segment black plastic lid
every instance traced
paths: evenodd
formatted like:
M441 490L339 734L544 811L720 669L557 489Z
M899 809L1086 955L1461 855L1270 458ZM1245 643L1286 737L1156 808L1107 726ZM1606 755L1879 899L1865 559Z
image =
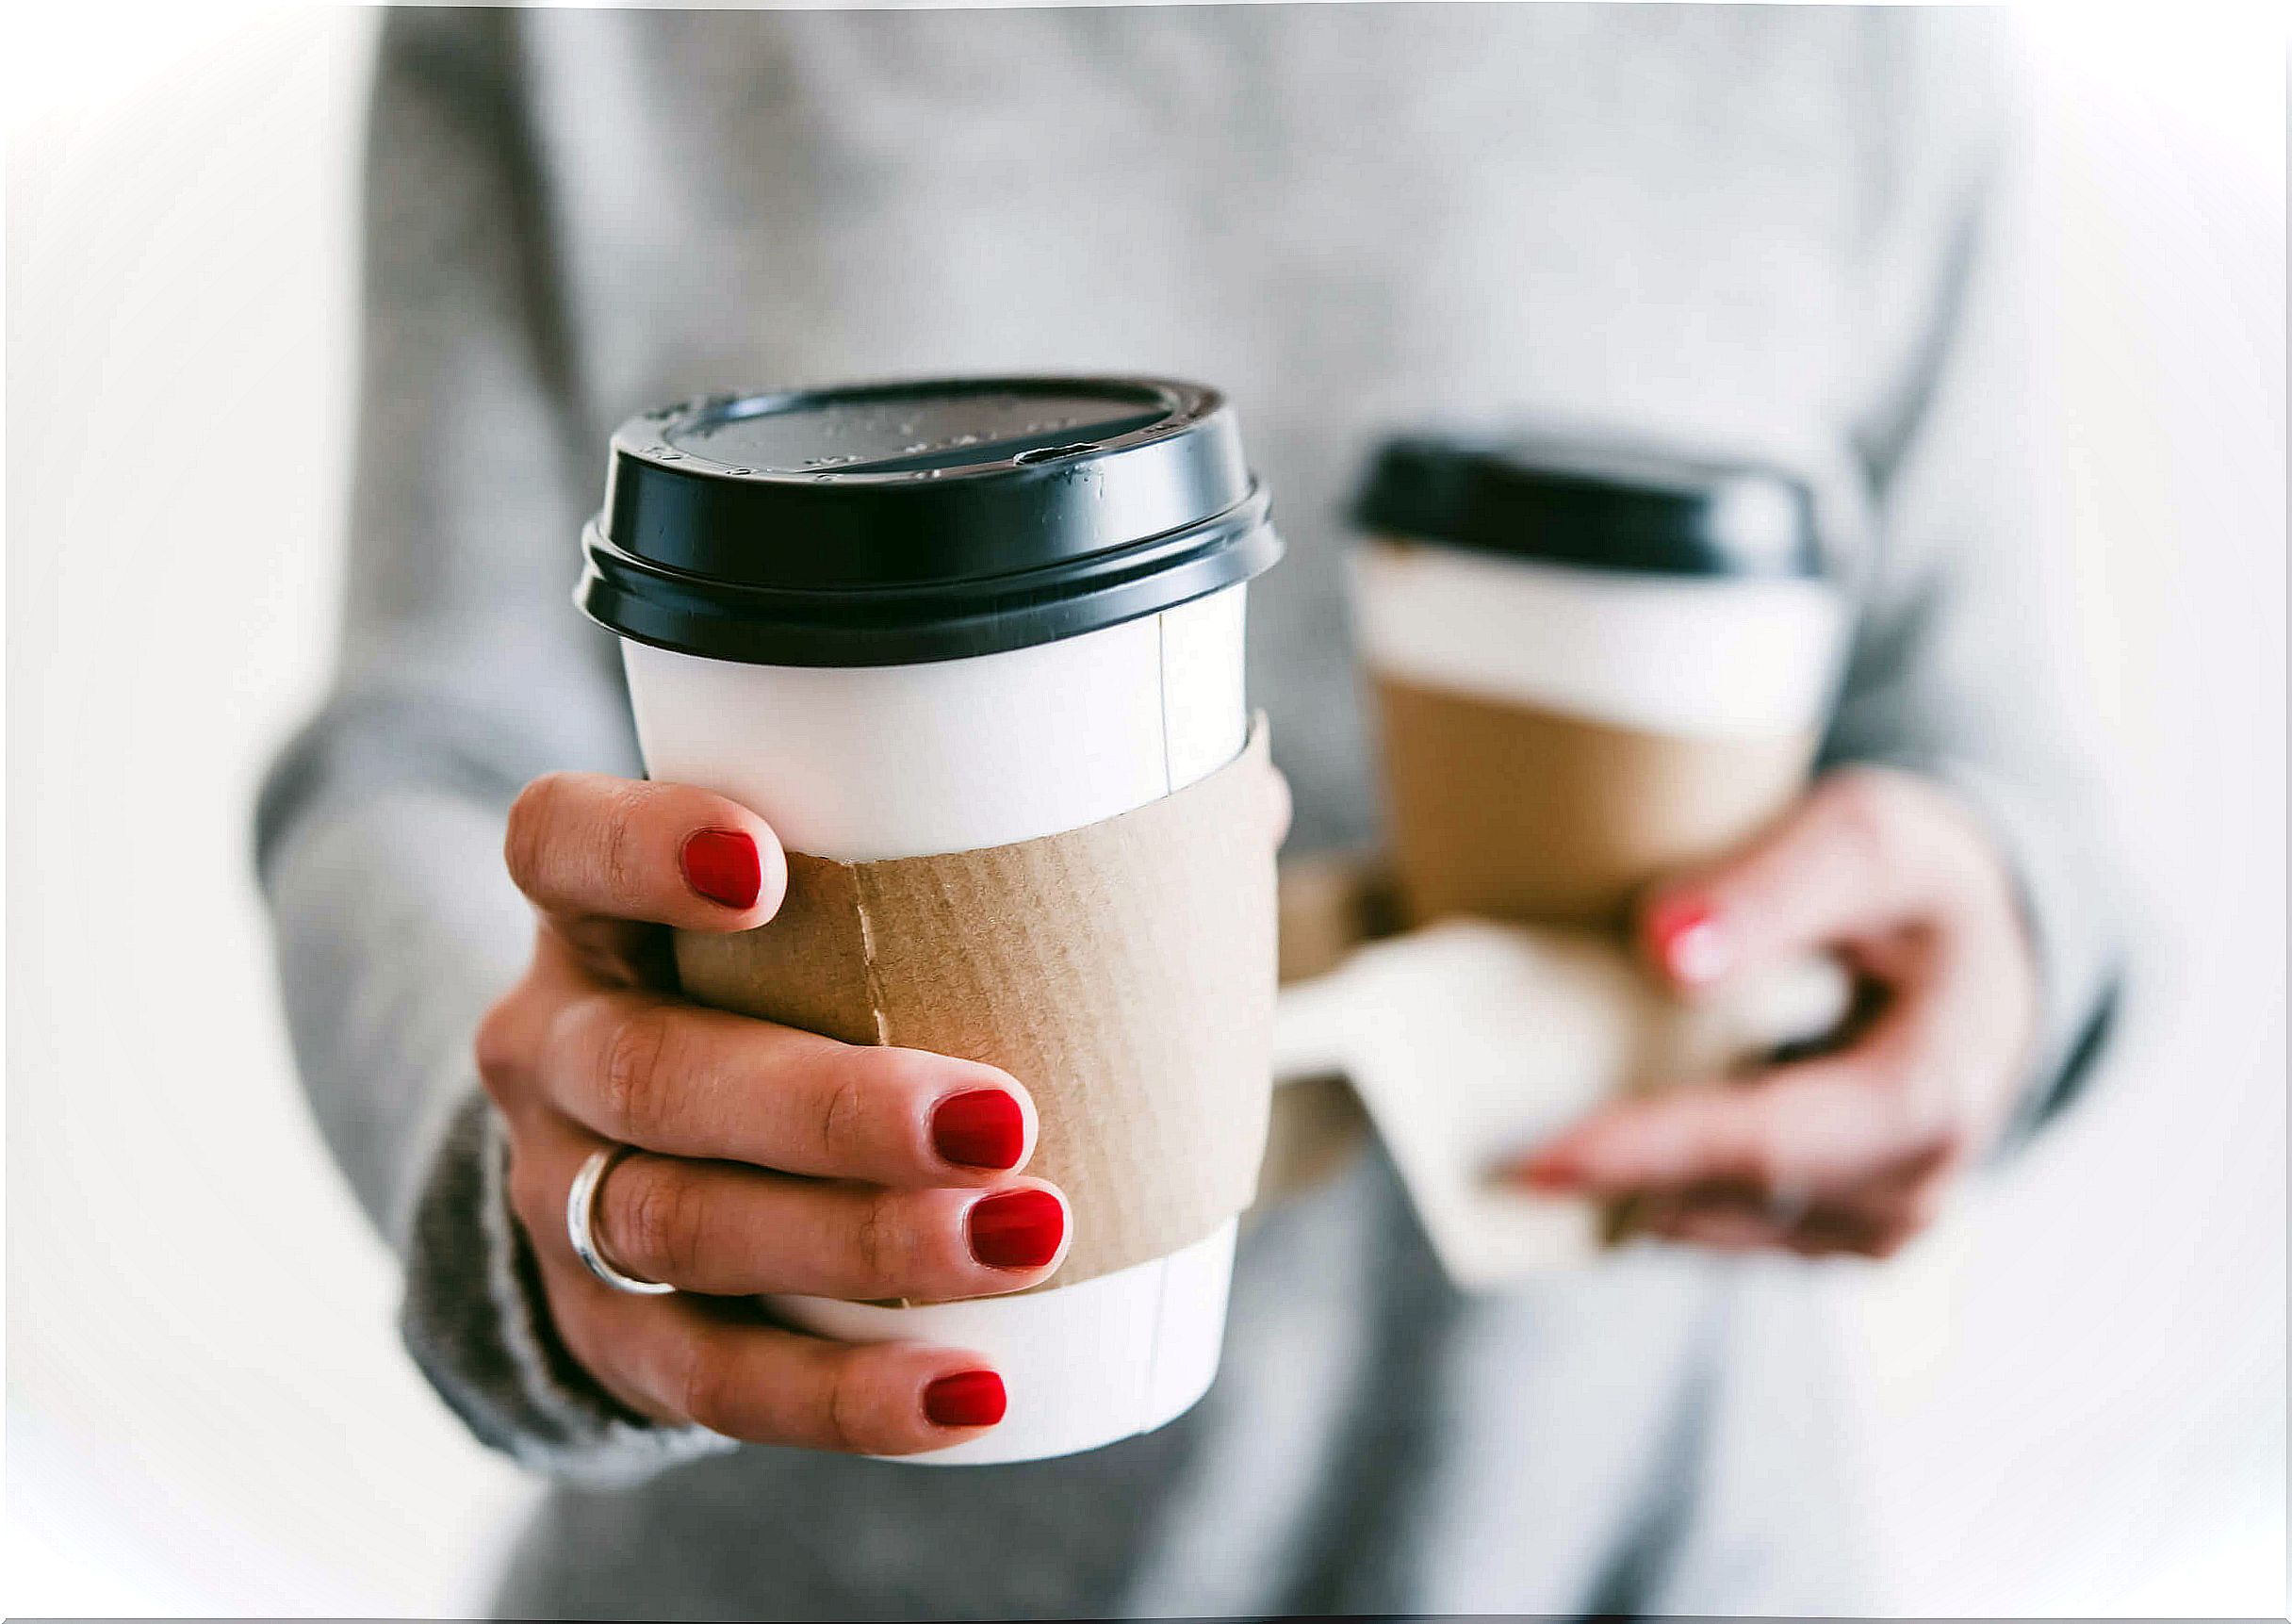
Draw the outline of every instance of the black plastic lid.
M1280 556L1263 492L1246 467L1234 414L1214 389L1162 379L1103 377L935 381L697 399L633 418L615 432L604 509L584 534L585 567L576 600L592 618L628 638L712 658L778 665L861 665L917 663L994 652L1073 636L1174 606L1257 575Z
M1671 455L1652 450L1557 439L1486 439L1412 435L1383 446L1353 510L1357 525L1377 533L1535 561L1615 571L1693 576L1815 577L1823 572L1810 494L1801 481L1774 468Z

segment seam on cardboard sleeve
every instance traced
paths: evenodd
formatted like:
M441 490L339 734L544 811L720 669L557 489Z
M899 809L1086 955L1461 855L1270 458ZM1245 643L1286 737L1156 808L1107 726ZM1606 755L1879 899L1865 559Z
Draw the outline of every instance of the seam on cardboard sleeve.
M877 1046L893 1046L882 987L876 946L875 926L869 903L868 883L864 870L855 866L853 873L853 889L866 992Z
M1167 639L1168 612L1155 615L1156 658L1157 667L1156 680L1164 789L1165 796L1176 792L1171 747L1171 701ZM1242 753L1247 753L1248 742L1246 735Z

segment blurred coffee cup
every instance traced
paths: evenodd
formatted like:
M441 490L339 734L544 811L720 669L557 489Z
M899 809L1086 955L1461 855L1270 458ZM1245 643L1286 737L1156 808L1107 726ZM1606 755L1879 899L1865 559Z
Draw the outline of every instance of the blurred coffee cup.
M1379 451L1355 510L1364 538L1353 555L1352 607L1379 712L1393 858L1403 910L1416 922L1464 914L1544 924L1607 927L1622 923L1636 894L1656 877L1730 849L1781 810L1805 784L1835 683L1849 617L1844 596L1822 569L1808 488L1773 468L1581 439L1485 439L1424 435L1394 439Z

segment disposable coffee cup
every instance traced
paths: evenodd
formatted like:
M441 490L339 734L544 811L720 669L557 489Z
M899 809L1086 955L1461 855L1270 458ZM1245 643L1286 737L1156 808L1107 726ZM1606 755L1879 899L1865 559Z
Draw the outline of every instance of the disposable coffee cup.
M1280 553L1230 409L1213 389L1150 378L1021 378L877 385L694 401L633 419L615 434L606 505L586 534L581 607L620 636L639 738L649 774L725 793L764 817L791 853L831 864L872 865L968 853L1053 851L1091 884L1090 857L1033 844L1143 828L1125 817L1178 809L1239 767L1252 729L1242 680L1246 584ZM922 1340L977 1351L1003 1374L1010 1402L1005 1421L974 1441L907 1459L948 1465L1020 1461L1084 1451L1164 1425L1200 1399L1218 1369L1235 1235L1232 1212L1166 1255L1025 1293L921 1306L767 1298L778 1319L840 1341ZM1237 933L1263 945L1220 967L1234 943L1197 940L1198 921L1162 918L1154 941L1116 942L1118 968L1074 977L1056 993L1094 1020L1092 1002L1171 993L1222 969L1271 998L1272 866L1262 826L1239 837L1264 845L1262 910L1252 892ZM1051 1172L1072 1137L1122 1131L1093 1117L1090 1079L1020 1075L1043 1107L1032 1172ZM1055 971L1069 958L1067 908L1089 906L1047 886L1027 894L1040 916L1005 921L1007 932ZM1262 1137L1267 1052L1234 1058L1242 1080L1230 1112ZM1044 991L1024 979L986 989L985 1001L1029 1022ZM1078 1255L1093 1213L1070 1189ZM792 859L791 919L807 872ZM1094 1146L1123 1176L1121 1144ZM1112 1213L1136 1192L1101 1192ZM1182 1029L1188 1010L1155 1017Z
M1806 487L1774 469L1592 442L1415 435L1389 442L1376 458L1354 512L1365 538L1351 556L1351 605L1377 702L1394 863L1404 910L1417 921L1458 915L1604 927L1622 924L1640 888L1666 872L1727 850L1780 811L1804 785L1834 692L1850 619L1844 594L1825 574Z

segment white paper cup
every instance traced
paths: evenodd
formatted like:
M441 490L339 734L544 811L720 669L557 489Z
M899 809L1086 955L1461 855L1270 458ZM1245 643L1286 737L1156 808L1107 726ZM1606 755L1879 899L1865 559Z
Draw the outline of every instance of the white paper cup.
M1165 613L1070 639L970 659L902 666L783 667L707 660L629 642L623 649L641 745L650 777L712 789L756 810L792 850L849 862L926 855L1037 839L1112 817L1183 788L1233 761L1247 739L1242 655L1246 586L1236 586ZM975 1350L1002 1374L1009 1400L1006 1420L971 1443L903 1459L938 1464L988 1464L1069 1454L1155 1429L1188 1409L1206 1389L1218 1367L1236 1229L1231 1222L1183 1252L1075 1285L1009 1297L904 1308L792 1296L766 1299L778 1318L840 1341L914 1339Z
M632 642L622 645L636 723L648 774L722 793L758 812L790 850L853 863L974 849L1056 834L1128 812L1205 777L1239 754L1249 727L1242 674L1245 587L1236 586L1169 611L1070 638L969 659L876 667L780 666L697 658Z
M933 856L1055 836L1127 812L1182 789L1235 761L1248 739L1242 661L1246 582L1279 556L1261 489L1246 469L1231 411L1213 390L1154 379L1007 379L895 385L692 402L634 419L616 433L605 509L587 533L581 607L618 635L648 774L717 791L754 809L792 852L849 862ZM977 1352L1003 1376L1008 1405L1001 1424L960 1445L902 1459L949 1465L1036 1460L1102 1446L1165 1424L1200 1399L1218 1369L1235 1235L1232 1220L1174 1254L1069 1285L1010 1296L907 1308L787 1295L765 1300L786 1322L841 1341L925 1340Z

